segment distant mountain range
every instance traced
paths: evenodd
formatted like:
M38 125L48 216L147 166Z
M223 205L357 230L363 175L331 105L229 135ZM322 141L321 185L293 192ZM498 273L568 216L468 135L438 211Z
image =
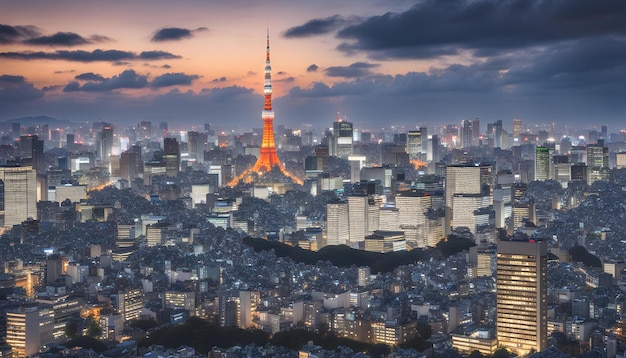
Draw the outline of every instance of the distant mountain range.
M2 121L5 123L19 123L23 127L43 125L47 124L51 128L64 128L74 126L74 123L68 120L63 120L47 116L27 116L29 117L24 117Z

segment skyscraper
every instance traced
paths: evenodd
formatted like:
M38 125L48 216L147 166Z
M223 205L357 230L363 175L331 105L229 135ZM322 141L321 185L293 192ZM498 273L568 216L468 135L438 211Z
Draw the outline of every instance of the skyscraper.
M339 117L336 122L333 122L333 127L332 146L331 155L346 159L353 154L353 123L346 121L342 121Z
M44 141L39 139L38 135L25 135L20 137L19 148L19 154L22 165L31 165L36 171L38 175L44 175L46 172L44 157Z
M423 160L422 151L423 153L423 146L424 142L421 130L408 131L407 142L407 153L409 156L409 160Z
M326 205L327 214L326 235L327 233L326 245L341 245L346 243L349 239L350 234L349 227L346 223L348 222L348 204L345 202L333 202Z
M178 175L180 164L180 153L179 144L176 138L164 138L164 147L163 158L165 162L166 170L166 175L171 177L175 177Z
M0 201L0 215L3 219L2 226L10 226L18 224L30 217L36 219L37 211L36 205L37 197L36 173L31 166L0 166L0 190L3 200Z
M515 352L519 355L525 355L532 350L541 351L547 347L547 286L546 282L547 266L547 243L542 240L530 240L526 241L498 241L497 248L497 332L499 345Z
M519 138L519 137L523 131L523 124L522 119L515 118L514 120L513 118L513 137L515 138Z
M543 147L537 146L535 153L536 153L535 160L535 174L534 181L543 181L551 179L551 160L554 153L553 149L547 147Z
M462 148L467 148L472 146L473 132L473 121L471 120L463 120L461 126L461 144Z

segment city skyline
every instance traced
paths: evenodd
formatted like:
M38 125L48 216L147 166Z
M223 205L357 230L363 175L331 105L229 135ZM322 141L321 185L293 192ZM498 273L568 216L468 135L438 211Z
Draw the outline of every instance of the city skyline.
M206 122L243 127L260 127L259 104L263 102L261 55L256 50L263 42L268 25L273 40L276 123L294 126L309 123L316 127L328 127L338 112L361 128L379 125L405 125L407 130L419 125L454 123L477 117L489 122L519 118L530 124L556 122L572 125L620 124L626 107L620 96L626 92L626 25L621 21L626 13L626 5L617 1L535 1L529 2L459 1L417 1L317 3L258 2L242 0L225 3L189 1L174 5L169 2L50 3L43 1L13 2L1 1L5 16L0 16L0 60L3 64L0 76L0 120L42 115L79 122L101 120L114 123L136 123L142 120L168 120L173 127Z

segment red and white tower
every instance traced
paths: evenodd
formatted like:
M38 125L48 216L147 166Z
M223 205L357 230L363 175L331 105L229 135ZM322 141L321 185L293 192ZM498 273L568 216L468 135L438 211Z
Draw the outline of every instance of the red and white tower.
M252 170L252 171L257 173L270 171L274 166L278 166L281 171L285 171L279 159L276 151L273 127L274 113L272 106L272 96L271 73L270 57L269 34L269 30L267 36L266 57L264 73L264 108L262 112L262 118L264 125L262 143L260 151L260 155Z
M302 180L290 173L285 169L280 161L276 150L273 126L274 114L272 107L272 96L271 73L270 57L269 34L269 29L267 33L266 57L264 73L264 108L262 112L262 118L264 125L262 143L260 150L260 154L254 166L239 175L230 182L231 186L236 185L240 180L248 181L247 177L252 173L262 174L270 171L276 166L286 176L298 184L302 184Z

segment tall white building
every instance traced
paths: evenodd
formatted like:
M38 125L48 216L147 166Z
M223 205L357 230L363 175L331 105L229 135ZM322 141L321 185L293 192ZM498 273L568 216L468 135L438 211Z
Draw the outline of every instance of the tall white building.
M452 226L453 228L466 227L475 235L477 231L477 227L487 225L489 222L489 213L487 209L489 208L489 196L485 196L481 194L455 194L452 198L452 207L453 215Z
M542 240L531 240L527 241L499 241L497 245L497 328L498 344L505 347L521 356L533 351L541 351L547 348L547 244Z
M327 213L326 234L326 245L340 245L345 244L349 239L350 234L349 231L349 223L348 206L347 202L335 202L326 204Z
M409 156L409 160L423 160L424 156L422 155L423 151L424 143L422 134L422 130L416 130L414 131L409 131L407 137L407 153Z
M366 235L368 235L368 211L369 213L368 197L364 195L362 196L350 196L347 198L349 219L349 241L354 242L360 242L364 241Z
M4 219L2 226L11 226L19 224L29 218L37 218L37 212L36 204L37 200L37 188L36 171L30 166L0 166L0 180L3 185L4 199L1 203L0 216Z
M490 185L488 177L490 177L491 171L491 166L479 165L452 165L446 167L445 192L446 206L452 207L452 196L455 194L481 194L482 184Z
M431 195L426 195L421 191L405 191L398 193L395 199L398 212L398 229L405 232L407 243L416 247L424 247L426 241L426 222L427 218L425 214L431 206Z

